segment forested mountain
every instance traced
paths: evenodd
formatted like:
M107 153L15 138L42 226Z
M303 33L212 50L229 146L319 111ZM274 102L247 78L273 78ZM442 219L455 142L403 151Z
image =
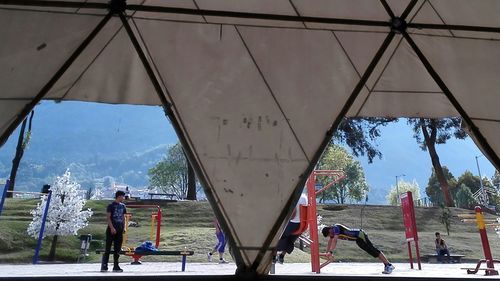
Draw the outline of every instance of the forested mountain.
M38 191L44 183L52 183L53 177L63 174L68 167L84 188L90 188L96 185L107 185L114 181L136 187L148 186L147 171L165 155L167 147L177 142L177 137L160 107L142 106L110 105L91 103L69 102L58 103L46 101L36 107L31 140L22 160L17 181L17 189ZM382 159L375 159L372 164L368 164L366 158L360 157L370 189L368 204L386 204L385 197L395 181L395 175L406 174L402 178L407 181L417 180L423 193L431 172L431 164L427 152L421 150L412 136L411 129L403 118L398 122L381 129L382 135L377 142L383 155ZM463 141L453 140L444 145L437 147L442 163L457 177L467 170L478 173L474 157L481 154L472 141L468 139ZM0 150L0 179L8 177L17 141L17 130ZM483 176L492 177L494 170L486 159L482 156L479 160Z

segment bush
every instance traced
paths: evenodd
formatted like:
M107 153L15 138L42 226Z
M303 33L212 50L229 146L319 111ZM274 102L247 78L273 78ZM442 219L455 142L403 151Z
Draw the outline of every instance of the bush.
M346 205L330 204L332 205L324 205L323 208L324 210L333 211L341 211L348 208L348 206Z

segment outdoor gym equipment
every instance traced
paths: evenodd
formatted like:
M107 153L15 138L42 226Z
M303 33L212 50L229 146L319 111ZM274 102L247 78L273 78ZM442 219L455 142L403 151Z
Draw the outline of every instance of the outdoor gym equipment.
M141 264L140 260L143 256L158 255L169 255L182 256L181 265L181 270L185 271L187 256L193 255L195 251L190 251L185 249L181 251L174 251L156 250L158 251L146 250L136 251L136 247L132 245L128 245L127 243L129 239L129 223L132 217L132 213L127 213L125 216L125 231L124 233L122 250L120 254L131 256L133 260L130 264ZM157 250L159 248L161 227L162 212L160 206L154 205L126 205L127 209L156 209L156 212L152 212L151 216L150 237L149 235L150 241L154 241L154 245ZM106 252L102 249L100 249L95 252L99 254ZM114 251L110 251L110 255L114 253Z
M44 233L45 229L45 224L48 213L49 208L51 199L52 191L49 191L48 194L35 192L28 192L10 191L8 190L10 185L10 180L7 180L3 190L2 197L0 200L0 216L1 216L5 201L7 193L10 192L20 194L26 193L27 194L36 194L42 196L47 196L47 199L44 211L42 216L41 225L37 242L34 255L32 261L33 264L37 264L39 259L39 254L41 247Z
M468 274L476 274L480 270L484 270L486 275L499 275L498 271L494 267L494 263L500 263L500 260L493 259L487 235L486 228L487 224L483 214L480 206L475 206L475 217L474 219L477 225L480 235L485 259L481 259L477 264L476 268L462 268L466 269ZM471 216L466 214L460 216L464 222L471 221ZM485 268L480 268L482 263L485 263L487 267ZM488 226L494 225L492 224Z
M298 230L293 234L301 234L309 228L309 237L301 236L298 238L310 247L312 272L320 273L320 269L334 261L333 256L322 253L319 252L319 245L317 219L317 210L316 197L323 192L331 187L336 183L346 177L343 171L335 170L314 170L307 180L306 185L308 196L308 206L300 205L300 224ZM331 182L322 187L318 190L316 190L316 182L319 176L325 176L333 179ZM327 260L320 264L320 258ZM272 274L274 271L274 263L271 269Z
M414 242L416 251L416 256L418 265L418 269L421 270L421 263L419 247L418 240L418 235L414 207L412 193L408 191L408 192L401 194L400 198L402 207L403 217L405 228L405 232L408 249L409 258L411 269L413 269L413 260L411 246L411 242Z

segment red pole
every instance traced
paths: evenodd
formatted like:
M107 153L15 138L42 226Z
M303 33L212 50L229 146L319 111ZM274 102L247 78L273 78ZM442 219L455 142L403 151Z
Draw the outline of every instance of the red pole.
M413 260L411 246L411 242L409 241L407 242L408 250L409 258L411 269L415 268L413 266Z
M494 264L492 254L490 248L489 242L485 226L484 218L481 207L477 206L475 207L477 226L478 227L481 239L484 253L488 269L489 268L494 268Z
M415 242L416 252L418 267L419 270L421 270L421 265L420 254L419 250L418 239L416 239Z
M317 212L316 195L315 186L316 176L314 170L309 177L307 182L308 200L309 207L308 208L308 214L310 238L312 242L310 246L311 256L311 264L313 272L320 273L319 247L318 235L317 222Z
M162 212L160 207L158 207L157 218L157 224L156 237L156 241L155 246L158 250L159 247L160 241L161 221L162 217Z

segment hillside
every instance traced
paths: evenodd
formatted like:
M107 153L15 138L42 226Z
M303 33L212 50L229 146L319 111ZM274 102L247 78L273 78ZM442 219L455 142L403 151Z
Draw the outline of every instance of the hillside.
M147 171L165 155L166 147L177 142L177 136L160 107L98 104L94 103L68 102L57 103L50 101L44 101L36 107L31 141L21 163L17 181L17 190L40 191L42 184L51 183L54 177L62 174L68 167L84 188L92 188L106 177L118 182L132 186L141 187L148 185ZM360 158L370 190L368 204L385 204L388 191L395 182L395 175L406 174L400 178L409 181L416 179L420 186L423 197L426 184L431 173L431 165L427 152L421 150L413 138L411 129L404 118L397 122L381 129L381 137L377 139L378 148L383 154L382 159L376 159L370 165L365 157ZM451 140L445 145L436 146L443 166L448 166L456 178L467 169L476 174L477 169L474 157L481 154L473 142L468 139L463 141ZM18 135L17 130L4 146L0 148L0 181L9 175ZM483 176L491 177L494 171L493 167L484 157L480 157L479 162Z
M187 248L195 251L195 255L187 260L202 262L206 260L206 253L216 242L212 225L213 213L207 202L178 202L164 204L162 208L163 214L161 237L161 249L182 249ZM391 206L367 206L363 209L362 205L328 205L330 210L334 206L335 211L322 209L326 205L319 205L319 213L323 218L322 222L328 224L339 222L354 227L361 227L361 211L363 210L363 227L369 235L372 242L387 254L391 260L402 261L408 259L400 208ZM440 222L440 209L418 207L416 212L422 255L433 252L434 231L441 232L451 248L451 252L465 255L466 259L476 260L482 258L482 250L478 232L474 224L461 222L456 215L470 211L452 208L451 233L447 235L444 227ZM26 263L31 261L36 240L25 235L25 230L31 219L29 212L36 204L36 200L18 199L8 199L0 221L0 263ZM87 227L78 233L91 233L93 237L92 249L101 248L104 237L106 201L89 201L87 205L95 213ZM140 211L133 208L133 221L138 222L140 226L129 230L129 239L127 244L136 245L145 240L149 240L150 222L150 210ZM335 254L338 261L372 261L371 257L365 254L353 243L341 241ZM57 259L75 263L80 243L76 237L67 237L58 243ZM287 260L292 262L307 262L310 255L297 249ZM489 230L489 238L493 253L500 253L499 239L493 230ZM150 257L145 260L179 261L177 257ZM46 256L50 246L49 239L45 239L42 250L42 261ZM92 252L87 261L98 262L101 257ZM326 240L321 238L322 248L324 249Z

